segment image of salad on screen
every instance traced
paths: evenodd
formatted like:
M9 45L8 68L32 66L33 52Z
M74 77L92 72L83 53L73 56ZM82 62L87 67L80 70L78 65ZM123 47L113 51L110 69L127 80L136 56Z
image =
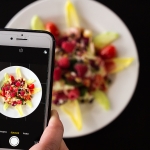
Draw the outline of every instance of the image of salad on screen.
M41 89L42 88L35 87L35 83L34 85L35 80L34 79L30 79L28 80L25 78L23 76L19 67L17 67L16 70L13 71L17 73L16 74L14 77L12 74L5 73L4 75L4 79L1 81L0 88L0 99L3 104L4 104L3 107L4 110L7 111L7 109L16 109L19 114L21 117L24 116L23 110L22 107L23 105L27 105L26 107L32 108L33 107L32 102L32 100L34 96L34 94L38 93Z
M65 14L66 24L68 28L64 31L60 31L60 30L56 24L50 20L47 20L47 23L45 24L40 17L36 15L32 17L31 24L31 29L36 30L45 30L51 32L54 36L56 40L55 59L55 65L53 77L54 83L53 81L52 103L57 106L61 108L62 112L69 116L71 120L77 129L81 130L83 125L82 120L82 116L80 108L80 104L92 104L93 101L95 101L99 104L102 109L107 110L111 110L111 105L109 100L107 97L107 93L109 89L110 84L112 83L111 76L128 67L133 62L134 58L130 57L121 58L118 56L117 49L112 43L120 37L118 33L111 31L104 32L95 34L89 29L85 28L81 26L77 12L73 3L69 0L67 0L65 6Z

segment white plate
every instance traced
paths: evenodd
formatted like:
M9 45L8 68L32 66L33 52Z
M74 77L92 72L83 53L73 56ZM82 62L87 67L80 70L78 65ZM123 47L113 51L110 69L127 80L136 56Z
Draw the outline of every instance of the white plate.
M3 102L2 98L0 96L0 113L1 113L6 116L12 118L21 118L27 116L33 112L34 111L35 111L39 104L41 100L42 94L42 90L41 91L33 95L32 102L33 107L31 108L30 109L27 105L23 105L22 107L24 115L21 117L18 113L16 109L12 106L8 106L10 107L5 111L3 108L4 105ZM34 85L35 83L35 87L40 88L42 89L40 81L39 80L37 76L30 70L24 67L18 66L12 66L7 68L6 68L1 71L0 74L0 80L1 82L4 78L4 74L7 73L10 75L14 75L12 76L16 77L16 68L19 67L20 67L21 73L24 78L28 80L30 79L34 79L35 80Z
M64 136L65 138L82 136L96 131L103 128L111 122L122 112L129 102L134 92L136 85L138 77L138 71L139 65L137 51L135 44L131 35L129 31L125 25L117 15L108 8L101 4L94 1L86 0L73 0L73 1L80 16L80 21L82 24L82 26L90 29L96 33L103 31L115 31L120 34L120 38L114 43L118 50L119 56L128 57L134 57L135 59L134 63L130 67L123 71L117 74L115 79L112 85L109 90L108 94L111 104L111 111L105 112L95 103L91 105L81 105L83 120L83 128L81 131L77 131L68 118L69 117L65 115L58 109L59 114L62 121L65 129ZM64 12L64 7L66 0L43 0L41 1L37 1L26 7L22 10L8 23L6 27L11 28L23 28L30 29L30 22L33 15L39 15L44 22L51 21L56 23L60 29L66 28Z

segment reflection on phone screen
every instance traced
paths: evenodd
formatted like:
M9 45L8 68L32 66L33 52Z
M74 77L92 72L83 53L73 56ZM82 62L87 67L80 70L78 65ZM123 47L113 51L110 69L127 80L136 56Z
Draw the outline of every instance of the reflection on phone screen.
M11 46L0 46L0 89L0 144L0 148L21 149L29 149L33 144L37 143L44 129L46 101L46 95L47 75L49 56L49 49L47 48L15 47ZM16 69L20 68L21 78L18 77ZM35 94L33 94L36 88L41 89ZM32 103L27 104L27 99ZM21 111L19 106L21 106ZM29 106L32 105L32 107ZM15 108L18 107L18 109Z

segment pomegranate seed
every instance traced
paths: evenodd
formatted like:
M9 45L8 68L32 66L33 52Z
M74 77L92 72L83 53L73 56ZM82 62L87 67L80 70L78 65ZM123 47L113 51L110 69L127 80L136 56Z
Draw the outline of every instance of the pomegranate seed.
M17 102L15 100L12 104L12 106L16 106L17 104Z

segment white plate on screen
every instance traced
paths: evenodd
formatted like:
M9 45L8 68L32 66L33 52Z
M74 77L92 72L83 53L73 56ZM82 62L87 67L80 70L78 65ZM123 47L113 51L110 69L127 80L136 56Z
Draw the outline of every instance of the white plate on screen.
M16 109L12 106L9 106L7 110L4 110L3 107L4 106L2 97L0 97L0 113L1 113L7 117L14 118L20 118L25 117L29 115L36 110L36 109L40 103L42 95L42 89L41 84L37 76L30 70L24 67L18 66L10 66L12 67L8 67L4 69L0 72L0 80L1 82L4 78L4 74L6 73L10 75L14 75L12 76L16 77L16 68L19 67L21 71L22 76L26 79L28 80L30 79L34 79L35 81L34 83L35 87L40 88L41 88L41 91L37 92L39 93L34 94L32 100L31 99L33 107L31 108L26 105L22 105L23 115L24 116L20 116Z
M68 117L58 109L59 114L62 121L65 129L64 136L66 138L83 136L101 129L110 123L122 112L129 102L134 92L136 85L138 77L139 64L137 50L133 39L129 31L125 25L117 15L108 8L100 3L94 1L86 0L72 0L75 6L80 17L80 21L82 26L90 29L95 33L99 33L102 31L115 31L119 33L121 37L113 43L117 48L120 57L134 57L135 59L133 63L130 67L123 71L117 74L115 79L108 92L108 96L110 100L111 106L111 110L107 112L103 111L95 101L92 105L81 105L82 112L83 122L83 128L81 131L77 131L76 129L70 121ZM6 28L17 28L22 29L20 28L30 29L30 22L33 15L38 15L42 18L43 22L51 21L55 23L61 29L66 28L65 20L64 7L66 0L43 0L41 1L37 1L33 3L26 7L13 17L7 25Z

